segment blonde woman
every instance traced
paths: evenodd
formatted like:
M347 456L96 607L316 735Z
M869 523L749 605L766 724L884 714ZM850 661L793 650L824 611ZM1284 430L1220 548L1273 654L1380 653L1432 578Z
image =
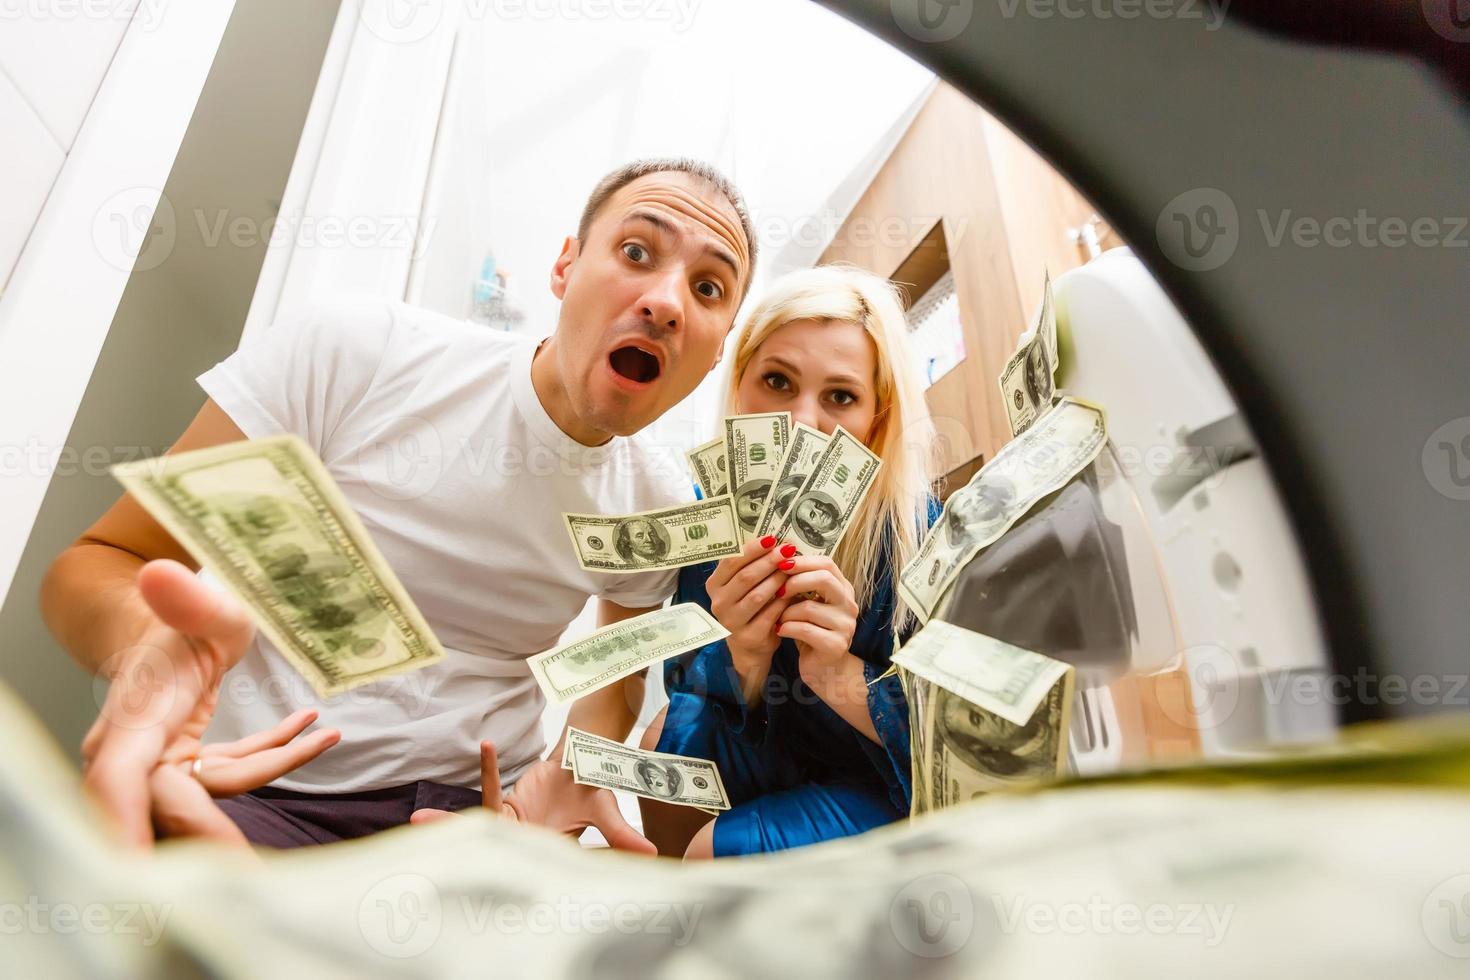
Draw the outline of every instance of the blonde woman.
M641 799L646 834L664 854L697 858L773 851L866 831L904 816L910 801L907 709L896 677L878 678L888 669L895 633L906 636L914 620L894 595L892 576L910 558L939 510L931 497L933 433L916 371L909 358L902 305L892 283L854 268L827 266L791 274L776 283L748 318L735 344L727 411L732 413L790 411L793 419L830 434L839 425L862 440L885 464L832 558L796 555L794 546L769 537L751 541L739 556L681 570L675 602L698 601L730 631L730 637L666 663L664 672L671 703L649 728L643 747L711 759L718 764L733 808L713 819L700 811Z

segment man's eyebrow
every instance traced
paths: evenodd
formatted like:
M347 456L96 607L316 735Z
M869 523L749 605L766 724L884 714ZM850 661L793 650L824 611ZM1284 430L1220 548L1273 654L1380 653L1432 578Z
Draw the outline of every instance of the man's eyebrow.
M661 232L677 239L682 235L675 225L657 212L639 209L629 213L624 222L643 221L651 224ZM711 243L705 246L704 251L728 266L736 282L740 281L741 271L737 261L729 251Z

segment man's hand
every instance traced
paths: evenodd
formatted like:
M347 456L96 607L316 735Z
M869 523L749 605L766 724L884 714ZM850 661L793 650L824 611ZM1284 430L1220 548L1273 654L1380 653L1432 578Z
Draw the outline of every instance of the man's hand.
M153 841L152 819L226 840L228 819L206 799L212 790L227 796L264 784L319 754L341 737L334 731L317 732L295 745L287 745L314 717L295 716L268 732L225 746L202 747L200 741L214 710L223 674L241 658L255 631L243 607L232 597L213 592L180 563L161 559L142 566L137 577L138 590L156 618L133 647L114 656L103 668L111 682L102 710L82 743L85 788L117 823L127 841L145 847ZM194 757L202 758L199 786L188 771Z
M570 771L562 769L556 757L534 763L520 778L508 798L502 799L496 753L492 742L483 741L481 745L482 805L493 812L522 823L536 824L570 835L578 835L589 826L595 826L612 847L652 855L657 853L656 847L623 818L611 790L576 784ZM412 813L411 822L416 824L429 822L454 815L445 810L422 809Z

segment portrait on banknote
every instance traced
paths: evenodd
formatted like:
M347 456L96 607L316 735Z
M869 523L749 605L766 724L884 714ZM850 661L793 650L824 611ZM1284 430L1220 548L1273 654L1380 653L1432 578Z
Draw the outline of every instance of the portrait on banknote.
M1058 730L1052 719L1061 707L1053 702L1063 696L1062 687L1057 687L1024 725L1017 725L936 685L934 702L937 722L937 738L942 747L972 770L997 779L1021 781L1056 776L1058 754Z
M672 764L664 764L652 759L640 759L635 766L635 775L641 787L654 796L667 799L676 798L681 788L681 776L676 766Z
M1006 519L1016 496L1015 486L1008 478L993 474L986 481L960 489L949 502L949 511L945 527L947 538L952 548L959 549L991 537L999 524Z
M842 530L842 509L831 496L823 491L813 490L803 495L796 501L792 513L793 524L799 536L811 547L821 550L828 548Z
M749 481L740 487L735 494L734 502L737 518L742 528L748 532L753 531L762 511L771 488L771 480L762 479Z
M666 531L658 522L640 517L633 517L619 523L615 530L614 547L620 557L629 562L654 564L666 557L670 549L670 540Z

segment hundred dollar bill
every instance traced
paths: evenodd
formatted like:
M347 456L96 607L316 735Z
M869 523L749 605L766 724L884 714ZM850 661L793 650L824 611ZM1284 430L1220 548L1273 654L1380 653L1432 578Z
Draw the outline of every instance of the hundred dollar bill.
M775 476L774 488L768 496L752 537L764 537L787 515L797 493L815 468L821 456L830 442L830 438L818 430L797 422L792 432L790 443Z
M528 659L528 665L539 686L552 704L563 704L588 694L647 666L730 635L705 609L693 603L680 603L607 626L587 636Z
M625 743L619 742L568 726L563 744L563 750L561 760L561 769L572 769L570 758L571 748L574 743L583 743L614 747L623 747Z
M907 688L916 692L910 703L912 730L923 733L915 739L914 814L943 808L996 790L1065 775L1075 670L1069 665L939 620L931 621L894 656L894 662L911 675Z
M936 684L1015 725L1022 725L1032 718L1049 689L1065 674L1073 669L1070 665L941 620L931 620L893 655L893 663Z
M711 498L729 492L729 485L725 453L725 438L720 436L685 453L703 498Z
M731 497L727 494L705 500L624 516L565 514L564 519L581 567L590 571L621 573L643 572L653 569L671 569L713 560L739 553L742 545Z
M716 764L710 760L648 751L594 737L571 738L572 728L569 732L567 758L576 783L623 791L662 802L715 810L729 810L730 804Z
M789 412L730 416L725 418L725 453L729 483L742 536L741 544L753 538L756 525L772 488L775 476L790 439L791 417Z
M439 642L315 453L294 434L240 442L114 466L111 472L129 492L205 568L218 578L245 604L260 631L324 698L372 681L432 664L445 657Z
M855 437L839 426L835 430L813 470L796 494L785 516L771 526L770 534L795 545L801 555L832 555L845 533L858 507L875 480L882 461Z
M901 571L898 586L901 597L921 619L927 620L954 579L974 556L999 538L1039 500L1062 487L1094 460L1107 440L1104 415L1098 407L1067 396L1020 436L1008 443L972 477L968 484L950 496L939 519L928 532L914 558Z
M1001 373L998 383L1013 437L1020 434L1051 406L1056 393L1055 376L1057 367L1056 326L1050 282L1048 275L1037 321L1032 330L1027 333Z

